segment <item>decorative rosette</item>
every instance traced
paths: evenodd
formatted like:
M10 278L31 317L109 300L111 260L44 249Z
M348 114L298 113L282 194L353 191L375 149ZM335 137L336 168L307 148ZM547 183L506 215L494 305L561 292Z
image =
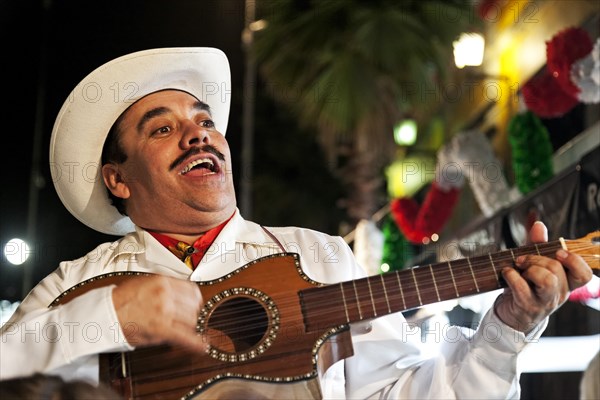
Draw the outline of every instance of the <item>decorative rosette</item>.
M512 151L513 168L515 175L515 183L521 193L527 194L550 179L553 175L552 155L553 151L548 131L537 116L530 111L525 111L517 114L511 119L508 125L508 138Z
M578 99L564 92L556 79L552 75L544 74L533 78L526 83L522 89L523 98L527 108L540 117L545 118L556 118L565 114L578 104Z
M561 31L554 36L550 41L546 42L547 68L550 75L554 77L564 92L575 98L579 92L579 88L571 81L571 67L577 61L587 56L592 51L593 45L592 40L588 33L581 28L572 27Z
M522 88L523 97L528 109L543 118L555 118L564 115L584 99L591 102L598 96L600 101L598 86L600 79L599 73L594 71L594 61L592 52L593 46L592 39L586 31L578 27L570 27L559 32L546 42L546 48L547 64L544 73L529 80ZM596 71L598 71L597 62L596 63Z
M575 62L571 69L571 80L576 85L579 90L579 92L577 96L580 101L587 104L593 104L600 103L600 38L598 38L593 48L592 52L585 57Z

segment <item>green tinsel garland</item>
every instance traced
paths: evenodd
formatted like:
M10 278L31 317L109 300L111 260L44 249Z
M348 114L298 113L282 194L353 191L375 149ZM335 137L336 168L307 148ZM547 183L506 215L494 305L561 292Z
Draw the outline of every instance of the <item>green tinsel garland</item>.
M391 215L387 215L382 222L382 231L384 238L382 257L381 264L388 264L390 268L389 271L396 271L404 269L406 262L414 257L414 250L411 244L406 239L396 224Z
M529 110L514 116L509 123L508 128L508 139L512 149L512 163L515 176L515 183L521 193L526 194L535 189L550 179L553 175L552 159L553 149L550 140L548 131L537 116Z

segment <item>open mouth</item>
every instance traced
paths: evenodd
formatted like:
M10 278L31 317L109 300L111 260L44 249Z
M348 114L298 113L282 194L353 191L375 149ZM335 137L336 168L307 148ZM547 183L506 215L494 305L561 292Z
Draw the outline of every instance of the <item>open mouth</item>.
M183 169L180 172L181 175L184 175L188 173L193 170L204 170L206 174L218 172L218 167L214 160L210 158L201 158L196 160L192 161L185 165Z

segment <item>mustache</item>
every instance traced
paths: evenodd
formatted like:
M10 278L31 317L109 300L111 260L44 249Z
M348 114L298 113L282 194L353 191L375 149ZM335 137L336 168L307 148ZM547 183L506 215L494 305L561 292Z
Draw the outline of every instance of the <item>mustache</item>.
M212 154L222 161L225 161L225 155L219 151L212 145L208 144L201 147L193 147L177 158L173 161L169 167L169 170L172 170L176 168L181 164L189 157L203 152Z

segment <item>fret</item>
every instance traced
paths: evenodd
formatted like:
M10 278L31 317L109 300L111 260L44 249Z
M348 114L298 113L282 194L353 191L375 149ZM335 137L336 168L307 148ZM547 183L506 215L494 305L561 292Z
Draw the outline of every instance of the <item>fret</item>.
M403 304L403 309L406 310L407 308L406 302L404 296L402 285L400 278L400 275L397 271L395 274L397 278L398 285L401 297Z
M126 354L125 352L121 352L120 358L121 362L121 373L123 378L127 378L128 376L127 370L128 371L126 359Z
M472 267L471 260L468 256L466 259L472 276L477 292L479 293L480 291L474 272Z
M350 321L355 321L360 320L361 316L361 312L360 307L358 302L359 300L354 289L354 284L351 284L351 282L342 282L343 293L343 299L345 302L347 307L346 312L348 317Z
M477 293L476 288L474 285L473 275L470 270L467 259L462 259L456 260L452 262L453 271L456 282L457 289L461 297L463 296L475 294Z
M497 289L497 288L501 287L498 277L498 272L496 268L496 263L490 253L482 256L474 257L470 258L470 265L472 268L477 284L477 288L479 293Z
M344 308L346 318L346 322L348 323L350 322L350 318L348 313L348 309L346 299L342 282L339 283L339 284L342 296L342 297Z
M488 253L473 257L413 268L406 270L344 282L328 286L309 288L301 290L302 306L306 326L309 331L325 326L332 326L366 320L395 312L409 310L432 303L494 290L506 286L501 274L504 268L513 267L516 259L522 255L535 254L552 256L553 252L562 247L562 242L534 244L525 247L510 249L495 253Z
M383 275L379 274L379 276L372 276L368 278L369 285L369 289L372 293L370 300L373 306L372 313L376 316L386 315L390 312L391 308L388 297L386 297L386 290Z
M434 286L437 297L438 302L441 301L441 300L435 277L434 274L431 263L430 265L429 263L429 268Z
M450 273L453 285L456 293L456 297L458 298L460 297L458 289L456 283L454 275L452 266L449 260L447 263Z
M388 313L392 313L392 312L389 299L386 288L385 281L382 274L379 274L380 277L383 289L384 295L388 309Z
M493 269L494 271L494 275L499 288L501 287L501 285L499 279L499 275L497 270L491 253L488 253L489 258Z
M420 305L422 306L423 304L421 297L420 291L418 285L415 273L415 268L411 268L410 270L411 270L414 282L415 283L415 287Z
M357 307L359 315L359 319L362 320L363 318L362 312L361 309L359 297L356 285L356 281L352 281L352 283L354 290L356 300L357 304Z
M416 280L416 285L415 289L420 294L420 298L418 299L418 303L423 305L437 302L443 300L445 297L442 284L439 287L434 274L432 274L433 266L424 266L422 267L414 268L412 271ZM448 280L438 276L439 282L440 284ZM415 299L415 303L417 303L417 299ZM436 266L436 270L438 270Z
M316 329L320 329L345 323L357 320L356 315L352 315L345 307L352 302L347 293L343 292L345 288L344 283L312 288L312 290L301 292L303 313L307 316L306 325L309 330Z
M375 305L375 301L373 297L373 294L370 281L371 281L368 277L367 279L367 283L372 306L373 310L374 316L377 316L377 311Z

